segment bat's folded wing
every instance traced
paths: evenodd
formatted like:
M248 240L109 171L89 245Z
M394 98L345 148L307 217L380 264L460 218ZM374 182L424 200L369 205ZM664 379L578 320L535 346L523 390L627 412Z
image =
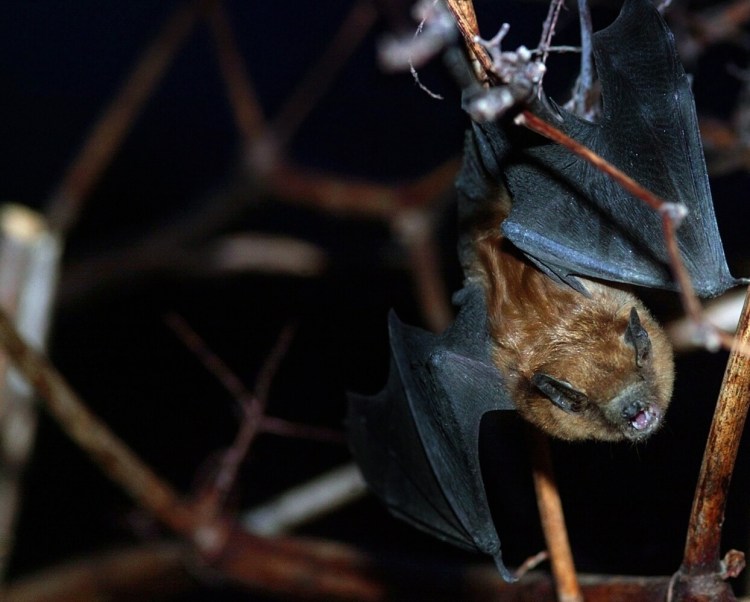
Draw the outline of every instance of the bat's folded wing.
M602 116L594 123L581 119L542 97L530 109L591 149L666 201L683 204L689 213L677 232L679 248L698 295L714 297L739 282L729 274L715 217L689 81L677 57L671 33L649 0L627 0L616 22L593 36L594 56L602 93ZM483 177L506 184L513 199L512 211L502 226L504 234L547 274L581 290L576 275L660 288L677 288L670 270L660 215L627 192L611 178L565 148L517 126L508 118L474 126L475 142L468 146L459 187L469 201L489 185L478 180Z
M503 388L500 374L491 362L486 334L486 313L483 290L471 286L461 292L462 308L455 323L444 334L437 336L403 324L391 313L390 320L392 358L390 375L386 388L374 397L351 396L348 420L349 439L355 457L369 485L384 501L392 513L419 528L455 545L491 555L506 581L514 578L502 562L499 539L491 517L480 470L478 442L481 418L488 411L513 408Z

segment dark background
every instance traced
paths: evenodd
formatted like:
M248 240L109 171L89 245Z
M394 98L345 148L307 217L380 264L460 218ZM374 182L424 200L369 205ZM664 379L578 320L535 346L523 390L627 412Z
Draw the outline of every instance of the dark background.
M210 277L187 270L101 264L80 283L81 268L209 210L218 198L241 197L247 184L240 136L234 125L206 25L197 26L89 199L68 241L50 347L52 359L88 403L140 455L180 490L189 491L211 455L231 441L239 422L234 402L166 327L163 315L174 310L180 314L250 386L282 326L294 320L298 332L271 390L269 413L300 422L341 429L348 389L371 393L384 384L387 366L386 312L394 306L404 321L423 325L401 247L382 222L330 214L269 198L251 198L209 236L248 231L283 233L318 244L331 260L323 276L312 278L250 274ZM42 209L88 131L140 54L179 2L50 2L6 1L0 9L1 198ZM670 574L679 566L693 490L726 354L701 352L678 358L676 391L665 428L644 445L554 444L555 463L577 565L582 572ZM437 63L420 70L421 80L446 98L436 102L417 88L409 74L385 75L376 67L374 42L395 20L382 18L292 139L286 153L299 164L347 179L360 178L393 184L420 177L460 151L466 120L453 84ZM154 536L155 528L138 519L130 503L45 416L28 474L11 575L19 575L79 555ZM271 118L325 47L352 3L325 0L313 2L262 3L225 2L231 22L263 109ZM515 428L500 427L501 436L488 427L482 443L487 480L507 563L513 566L543 548L524 445ZM258 438L243 469L235 503L244 509L350 458L345 446L266 436ZM387 556L470 559L390 518L376 500L369 498L307 527L302 532L350 542ZM746 52L736 42L712 45L691 66L700 114L727 118L735 105L741 84L724 70L730 62L744 67ZM733 274L746 275L747 244L742 225L747 175L736 173L712 180L717 213ZM544 3L478 3L482 30L489 38L503 20L512 23L508 46L535 45L547 9ZM748 549L748 450L743 446L730 497L723 546ZM453 209L449 202L438 209L445 275L453 290L461 284L454 254ZM571 80L571 60L557 60L545 84L562 94ZM664 321L680 313L672 295L646 293L647 300ZM616 13L602 6L595 11L596 23L606 24ZM576 40L574 23L561 31L561 42ZM390 2L391 10L405 19L408 10Z

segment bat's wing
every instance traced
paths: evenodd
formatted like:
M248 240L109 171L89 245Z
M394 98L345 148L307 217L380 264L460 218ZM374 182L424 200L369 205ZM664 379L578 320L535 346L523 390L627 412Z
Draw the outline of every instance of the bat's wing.
M515 579L502 562L499 539L492 520L481 475L478 445L481 418L488 411L514 408L503 388L500 374L491 363L483 289L473 284L457 294L461 308L455 323L440 336L402 324L392 312L389 321L392 353L391 372L385 389L375 397L350 396L348 428L352 451L369 485L384 501L392 513L419 528L455 545L491 555L506 581Z
M679 248L698 295L714 296L739 283L729 274L715 218L690 85L677 56L671 33L649 0L627 0L614 24L594 35L594 57L602 92L603 114L596 124L580 119L544 98L533 103L532 110L599 154L666 201L684 203L689 214L677 232ZM676 289L669 267L660 215L629 194L606 175L560 146L502 119L496 122L474 125L474 143L467 148L465 169L458 182L462 193L471 200L491 185L481 178L506 182L514 201L512 211L502 226L503 233L547 274L581 291L578 275L659 288Z

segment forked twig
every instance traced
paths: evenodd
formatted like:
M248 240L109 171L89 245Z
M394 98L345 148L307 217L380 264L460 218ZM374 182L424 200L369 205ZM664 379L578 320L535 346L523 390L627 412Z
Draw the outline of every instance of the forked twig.
M174 312L165 317L167 323L183 342L200 360L203 364L235 398L242 410L243 416L238 432L232 445L222 454L220 466L211 489L206 496L211 507L211 513L216 516L220 513L229 493L234 486L240 465L246 456L253 441L261 430L271 384L281 361L289 347L293 336L294 328L288 325L282 329L275 344L258 374L254 393L247 390L241 380L187 323L182 317Z

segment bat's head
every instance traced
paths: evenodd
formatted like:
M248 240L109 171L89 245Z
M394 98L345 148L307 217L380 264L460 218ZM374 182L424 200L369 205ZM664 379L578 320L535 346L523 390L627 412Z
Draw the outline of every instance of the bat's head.
M641 441L654 433L661 425L671 398L673 382L673 361L671 348L662 330L639 301L630 294L620 291L615 295L607 294L607 303L600 307L595 304L579 312L559 328L546 329L551 333L549 340L543 341L536 348L546 347L546 353L538 353L537 362L518 385L520 394L519 413L553 436L570 440L592 439ZM623 295L627 295L628 304L622 304ZM613 300L617 309L611 311Z

